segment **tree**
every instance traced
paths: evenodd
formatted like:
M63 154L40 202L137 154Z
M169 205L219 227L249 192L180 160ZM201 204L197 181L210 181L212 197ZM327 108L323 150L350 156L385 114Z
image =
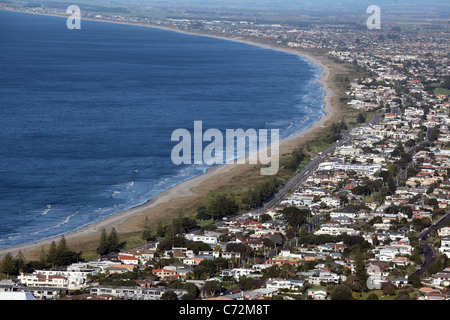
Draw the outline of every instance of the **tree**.
M107 229L103 229L101 234L100 241L99 245L96 250L98 254L103 255L109 253L108 248L108 238L106 230Z
M350 288L346 285L344 284L343 284L336 286L331 295L331 300L353 300L352 292Z
M219 194L209 200L207 211L209 215L210 215L216 220L235 214L238 210L238 206L233 198L225 194Z
M200 206L197 208L197 212L196 219L201 220L206 220L211 219L211 215L208 214L206 206Z
M174 291L171 290L167 290L169 291L165 291L161 296L160 299L163 300L178 300L177 296Z
M253 253L253 249L248 245L243 243L228 243L226 247L226 251L229 252L237 252L241 253L241 257L243 258L247 258Z
M408 282L410 282L414 288L418 288L422 286L421 280L419 276L415 275L410 275L408 278Z
M121 247L125 244L124 243L120 243L119 240L117 232L114 227L113 227L108 235L105 229L103 229L101 234L99 246L97 248L97 253L101 255L105 255L114 252L119 252Z
M428 267L426 271L427 274L430 275L434 274L440 271L441 271L441 266L440 262L436 261L434 262L432 262Z
M165 230L163 226L161 221L159 221L158 224L156 232L157 236L161 238L165 236Z
M70 263L71 258L70 256L70 252L68 248L67 243L65 239L65 236L63 235L58 243L57 248L57 253L58 257L56 261L57 266L63 266Z
M44 247L42 247L41 250L38 263L40 269L41 268L45 268L47 264L47 258L45 252Z
M218 291L219 291L221 287L221 283L219 281L215 280L208 280L210 281L206 281L204 286L203 289L206 294L210 296L215 296Z
M373 293L371 293L367 298L366 300L379 300L379 298L377 294Z
M272 217L268 214L265 213L261 215L260 218L260 222L263 223L267 222L272 220Z
M175 226L171 225L170 225L166 227L165 236L163 240L161 240L158 246L158 251L171 250L173 246L174 247L184 247L187 241L184 235L176 230Z
M293 207L288 207L281 209L281 213L288 224L292 227L297 228L303 224L306 220L310 212L309 209L301 209L291 206Z
M152 231L150 227L147 226L142 233L142 240L147 241L145 242L155 240L155 236L154 236Z
M389 295L387 296L394 295L395 295L396 289L395 291L395 287L391 284L389 284L391 283L387 284L382 287L382 291L384 295Z
M65 266L79 259L81 255L81 252L77 253L70 250L67 245L64 235L63 235L57 245L54 240L50 245L49 251L47 255L47 264L51 265L53 268Z
M245 277L241 277L239 280L238 285L243 291L247 291L252 289L254 285L254 282L252 278Z
M357 120L359 123L363 123L367 120L366 119L363 113L359 113L358 116Z
M115 228L113 227L109 234L107 244L108 242L108 248L110 252L116 252L120 251L119 246L119 239Z
M20 249L16 256L15 261L15 266L18 273L20 273L26 266L25 256L23 254L21 250Z
M358 278L360 281L360 283L364 285L364 288L368 278L368 273L367 275L365 264L362 253L358 252L356 255L355 260L355 274Z
M443 81L442 83L442 87L446 89L450 89L450 76L446 76Z
M289 170L296 171L301 163L305 157L305 155L302 149L298 148L299 149L296 149L292 152L290 157L286 162L284 165L285 168Z
M49 250L47 254L47 261L54 269L58 262L58 253L57 246L55 242L56 241L52 241L50 245Z
M15 275L16 273L16 267L14 259L11 253L8 252L3 259L0 265L0 271L5 274L8 275Z

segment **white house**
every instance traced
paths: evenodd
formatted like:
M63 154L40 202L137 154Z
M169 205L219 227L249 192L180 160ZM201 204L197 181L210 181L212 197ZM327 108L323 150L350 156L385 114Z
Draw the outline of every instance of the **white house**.
M40 287L63 288L75 290L76 289L81 289L85 287L87 283L87 279L88 275L97 273L99 271L95 269L71 269L69 268L65 270L37 270L31 274L22 274L18 276L18 279L21 283L30 287Z
M119 255L119 260L123 263L129 265L138 265L139 263L139 259L131 255Z
M329 272L322 271L318 273L314 273L308 278L308 282L312 284L313 285L320 285L321 282L328 283L333 283L338 284L340 280L340 276L336 274Z
M255 270L248 268L235 268L231 269L221 270L221 276L231 276L238 280L243 276L248 276L253 273L255 272Z
M217 236L209 235L200 235L189 233L191 234L186 234L185 236L187 240L196 241L200 241L210 245L216 245L218 242L218 238Z
M439 237L445 237L450 235L450 227L441 227L443 228L439 228L437 232Z
M450 285L450 272L439 272L431 276L431 283L432 285L441 286L446 286Z
M269 279L267 283L266 284L266 288L273 289L283 289L294 290L298 290L303 286L305 282L301 280L280 279Z
M447 255L448 258L450 258L450 236L446 236L441 239L441 244L439 250L440 253Z
M357 235L360 233L359 232L351 228L345 227L322 226L320 229L314 232L315 235L327 234L330 235L335 236L343 234L353 235Z

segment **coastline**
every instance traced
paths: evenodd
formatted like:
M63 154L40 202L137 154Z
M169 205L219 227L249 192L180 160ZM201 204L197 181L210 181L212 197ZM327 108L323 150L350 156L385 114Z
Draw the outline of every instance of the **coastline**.
M162 218L167 218L167 213L170 209L180 205L179 202L192 203L193 199L199 197L216 185L216 181L229 180L254 166L233 164L225 164L210 168L206 172L179 183L167 189L141 205L111 215L100 221L93 223L64 235L70 246L82 247L87 243L96 243L103 228L109 230L113 227L121 234L143 231L143 221L146 215L154 222ZM288 48L237 37L228 37L188 32L171 28L142 24L111 21L99 19L85 19L94 21L124 24L156 28L193 35L204 36L245 43L270 49L292 53L308 60L320 67L321 73L318 81L322 86L324 92L322 114L320 119L307 128L287 138L280 140L280 154L288 153L298 146L300 140L307 138L339 114L339 110L332 101L335 96L332 86L334 80L330 77L335 69L323 59L316 57L305 51L292 48ZM57 241L61 235L31 243L0 249L0 259L7 253L16 254L20 251L26 256L34 255L53 241ZM61 15L53 15L51 16L68 17ZM32 12L14 11L25 13Z

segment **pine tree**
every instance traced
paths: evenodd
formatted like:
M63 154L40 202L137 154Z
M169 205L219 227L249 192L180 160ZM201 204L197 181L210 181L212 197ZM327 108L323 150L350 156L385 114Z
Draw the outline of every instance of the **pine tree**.
M43 246L41 249L41 251L39 259L39 268L45 268L47 264L47 259L46 254Z
M47 261L54 269L57 264L58 260L58 253L57 246L55 242L56 241L52 241L50 245L49 251L47 255Z
M3 259L0 265L0 272L1 272L7 275L14 275L16 272L16 268L14 259L11 253L7 253Z
M64 235L63 235L60 240L57 247L58 256L57 263L58 266L64 266L70 264L75 257L75 253L69 250L66 240Z
M111 252L118 252L119 250L119 241L117 233L114 227L113 227L108 237L108 250Z
M157 237L164 237L165 235L165 231L163 226L162 225L161 221L158 222L157 233Z
M20 249L17 255L16 254L15 263L16 271L19 273L23 272L24 267L25 269L26 264L25 257Z
M103 255L107 254L108 252L108 238L107 234L106 229L103 229L101 234L100 243L96 250L98 254Z

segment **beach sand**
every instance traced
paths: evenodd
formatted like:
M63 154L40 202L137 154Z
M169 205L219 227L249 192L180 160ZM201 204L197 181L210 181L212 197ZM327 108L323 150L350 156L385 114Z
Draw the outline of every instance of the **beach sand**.
M120 235L134 233L143 231L146 218L150 226L156 226L159 220L171 221L180 209L191 207L207 197L209 192L225 186L235 185L240 178L251 171L255 171L255 166L247 164L225 164L208 169L205 173L180 183L164 191L144 204L112 215L99 222L94 223L64 235L70 248L77 251L95 248L98 244L102 229L110 230L114 227ZM321 134L321 129L335 121L340 121L344 115L342 110L337 107L337 88L333 75L346 72L344 66L333 62L325 56L321 55L315 56L308 52L291 48L285 48L241 38L223 37L196 33L202 36L209 36L261 46L272 49L290 52L307 58L322 68L320 82L325 93L324 98L323 116L308 128L290 137L280 141L280 154L289 153L306 142L311 141ZM37 260L42 249L47 249L52 241L59 242L60 236L36 242L0 250L0 258L9 252L15 256L20 250L29 260ZM142 25L143 26L159 28L158 26ZM161 28L179 32L184 32L178 30Z

